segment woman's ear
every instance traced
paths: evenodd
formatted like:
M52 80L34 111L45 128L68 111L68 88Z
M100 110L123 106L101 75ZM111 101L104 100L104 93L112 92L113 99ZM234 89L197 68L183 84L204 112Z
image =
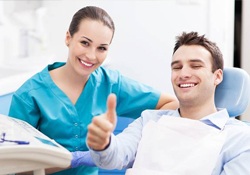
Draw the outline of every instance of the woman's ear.
M71 39L71 36L69 31L66 32L65 42L66 46L70 46L69 45Z

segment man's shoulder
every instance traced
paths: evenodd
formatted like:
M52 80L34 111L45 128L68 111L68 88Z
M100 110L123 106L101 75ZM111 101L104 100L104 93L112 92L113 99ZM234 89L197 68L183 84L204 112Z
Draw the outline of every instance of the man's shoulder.
M230 118L227 123L225 128L230 136L233 137L238 137L239 139L242 138L242 139L247 138L249 141L250 144L250 124L246 122L242 121L239 120L234 118Z
M176 110L162 110L158 109L160 110L156 109L149 109L145 110L141 113L146 115L147 114L153 114L162 116L163 115L171 115L171 116L175 114Z
M145 110L141 113L143 114L141 115L144 120L157 120L163 116L175 116L176 114L176 110L155 110L147 109L149 110Z

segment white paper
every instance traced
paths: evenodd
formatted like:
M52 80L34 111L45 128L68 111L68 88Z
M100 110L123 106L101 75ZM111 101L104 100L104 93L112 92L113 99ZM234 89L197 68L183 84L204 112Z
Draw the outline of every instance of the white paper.
M197 120L167 116L163 116L158 122L151 121L144 127L135 162L132 169L128 170L126 175L139 175L141 174L146 175L148 172L155 175L161 175L162 173L165 175L202 175L211 175L212 172L222 147L226 136L225 132L209 126Z

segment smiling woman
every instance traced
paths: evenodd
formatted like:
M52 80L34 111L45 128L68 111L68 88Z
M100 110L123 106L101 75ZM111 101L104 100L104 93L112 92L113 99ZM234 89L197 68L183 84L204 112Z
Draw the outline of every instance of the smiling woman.
M70 28L66 35L66 39L65 41L68 48L69 48L68 59L67 63L65 65L58 68L50 71L50 75L57 86L69 97L73 104L75 104L81 93L85 85L89 78L90 74L98 68L104 61L106 59L108 48L111 43L112 38L114 30L114 27L110 28L104 25L104 22L97 20L82 20L76 27L78 28L77 32L75 29L71 29L73 24L71 24Z

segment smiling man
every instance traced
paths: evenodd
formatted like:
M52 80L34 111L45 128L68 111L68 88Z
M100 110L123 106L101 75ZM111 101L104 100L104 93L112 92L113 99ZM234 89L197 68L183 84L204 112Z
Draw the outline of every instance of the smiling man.
M236 175L234 174L246 175L250 174L249 164L250 156L250 129L246 124L234 118L230 118L226 109L220 109L215 106L214 99L216 86L222 82L223 78L223 57L220 50L215 43L210 41L203 35L199 36L197 32L184 33L178 37L174 49L171 66L172 72L171 79L174 91L179 101L180 105L179 109L175 110L147 110L142 113L141 117L136 120L120 134L116 136L111 134L116 124L116 99L114 94L108 97L107 104L108 108L107 113L93 118L92 122L88 127L87 143L91 150L92 157L97 165L103 168L110 169L116 169L129 168L126 173L128 175L182 175L186 174L199 175Z

